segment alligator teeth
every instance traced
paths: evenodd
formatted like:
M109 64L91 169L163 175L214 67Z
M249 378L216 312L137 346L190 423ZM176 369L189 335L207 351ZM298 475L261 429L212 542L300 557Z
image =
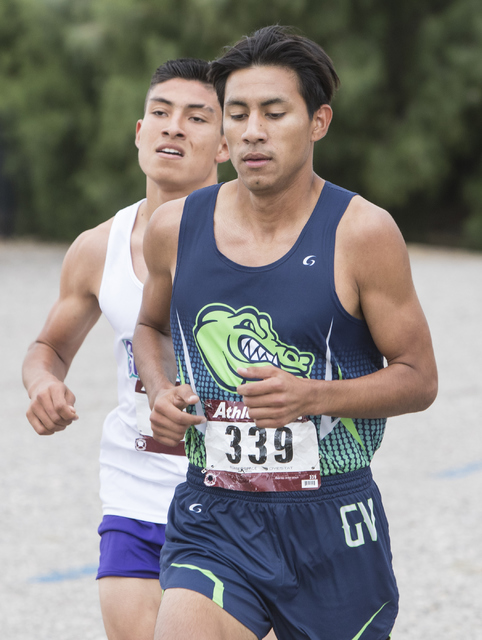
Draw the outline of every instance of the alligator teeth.
M267 352L261 347L259 347L258 352L258 356L260 361L268 361L268 359Z
M253 362L267 362L279 367L279 359L277 354L273 355L261 346L257 341L252 338L244 337L241 341L241 349L247 359Z
M255 341L252 339L251 339L248 346L248 353L250 358L254 358L254 356L259 346L259 344Z

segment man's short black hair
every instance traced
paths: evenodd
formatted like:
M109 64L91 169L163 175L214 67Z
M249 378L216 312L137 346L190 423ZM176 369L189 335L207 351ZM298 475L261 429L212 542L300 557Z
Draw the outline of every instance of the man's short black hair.
M210 65L207 61L195 58L181 58L174 60L169 60L158 67L152 76L146 99L147 106L147 99L152 88L158 84L174 79L178 78L191 81L198 81L212 87L212 82L208 76Z
M298 78L300 92L306 104L310 119L321 105L330 103L340 82L330 58L320 46L311 40L295 33L293 28L274 25L257 30L250 36L245 36L234 45L226 50L223 56L212 62L209 76L215 87L220 103L224 104L226 82L230 74L235 71L255 66L278 66L293 70Z
M195 58L180 58L175 60L169 60L158 67L152 76L150 85L150 89L157 84L162 83L171 79L179 78L189 80L198 81L207 84L212 84L208 77L210 64L204 60Z

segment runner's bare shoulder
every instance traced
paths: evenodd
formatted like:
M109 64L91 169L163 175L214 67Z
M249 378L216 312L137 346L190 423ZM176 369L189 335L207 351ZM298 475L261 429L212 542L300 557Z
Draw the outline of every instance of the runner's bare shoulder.
M383 239L389 239L390 235L400 239L401 235L399 230L393 218L389 212L358 195L356 195L351 201L340 223L339 230L339 235L343 234L344 240L356 243L356 244L363 243L377 242Z
M166 203L157 208L153 214L147 227L144 238L144 255L148 266L152 265L152 259L155 262L171 263L171 260L176 256L180 224L186 198L180 198Z
M351 263L355 270L360 273L364 266L378 267L383 264L393 264L400 260L405 263L405 257L408 256L405 243L398 226L389 212L358 195L353 198L340 222L337 232L337 249L344 257L347 263Z
M67 252L63 263L61 285L71 288L78 288L97 297L103 272L105 261L110 230L112 225L113 217L95 227L80 234L72 244Z

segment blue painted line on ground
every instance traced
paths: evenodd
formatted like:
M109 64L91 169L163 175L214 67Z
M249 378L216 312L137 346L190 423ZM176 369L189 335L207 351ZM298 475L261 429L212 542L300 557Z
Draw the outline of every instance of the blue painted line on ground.
M97 573L98 565L86 565L86 566L74 569L71 569L63 571L54 571L48 574L36 576L29 579L29 582L34 583L47 583L60 582L82 578L86 576L92 575Z
M457 468L449 469L436 473L435 476L439 478L457 478L466 477L475 473L482 471L482 461L476 461L478 462L471 463L462 467Z

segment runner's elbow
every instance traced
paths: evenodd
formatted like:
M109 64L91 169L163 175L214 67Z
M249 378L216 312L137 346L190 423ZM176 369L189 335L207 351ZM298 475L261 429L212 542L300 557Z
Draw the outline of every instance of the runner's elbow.
M416 411L423 411L427 409L432 405L436 398L438 393L438 380L437 373L435 370L433 374L424 378L422 383L418 386L418 406Z

